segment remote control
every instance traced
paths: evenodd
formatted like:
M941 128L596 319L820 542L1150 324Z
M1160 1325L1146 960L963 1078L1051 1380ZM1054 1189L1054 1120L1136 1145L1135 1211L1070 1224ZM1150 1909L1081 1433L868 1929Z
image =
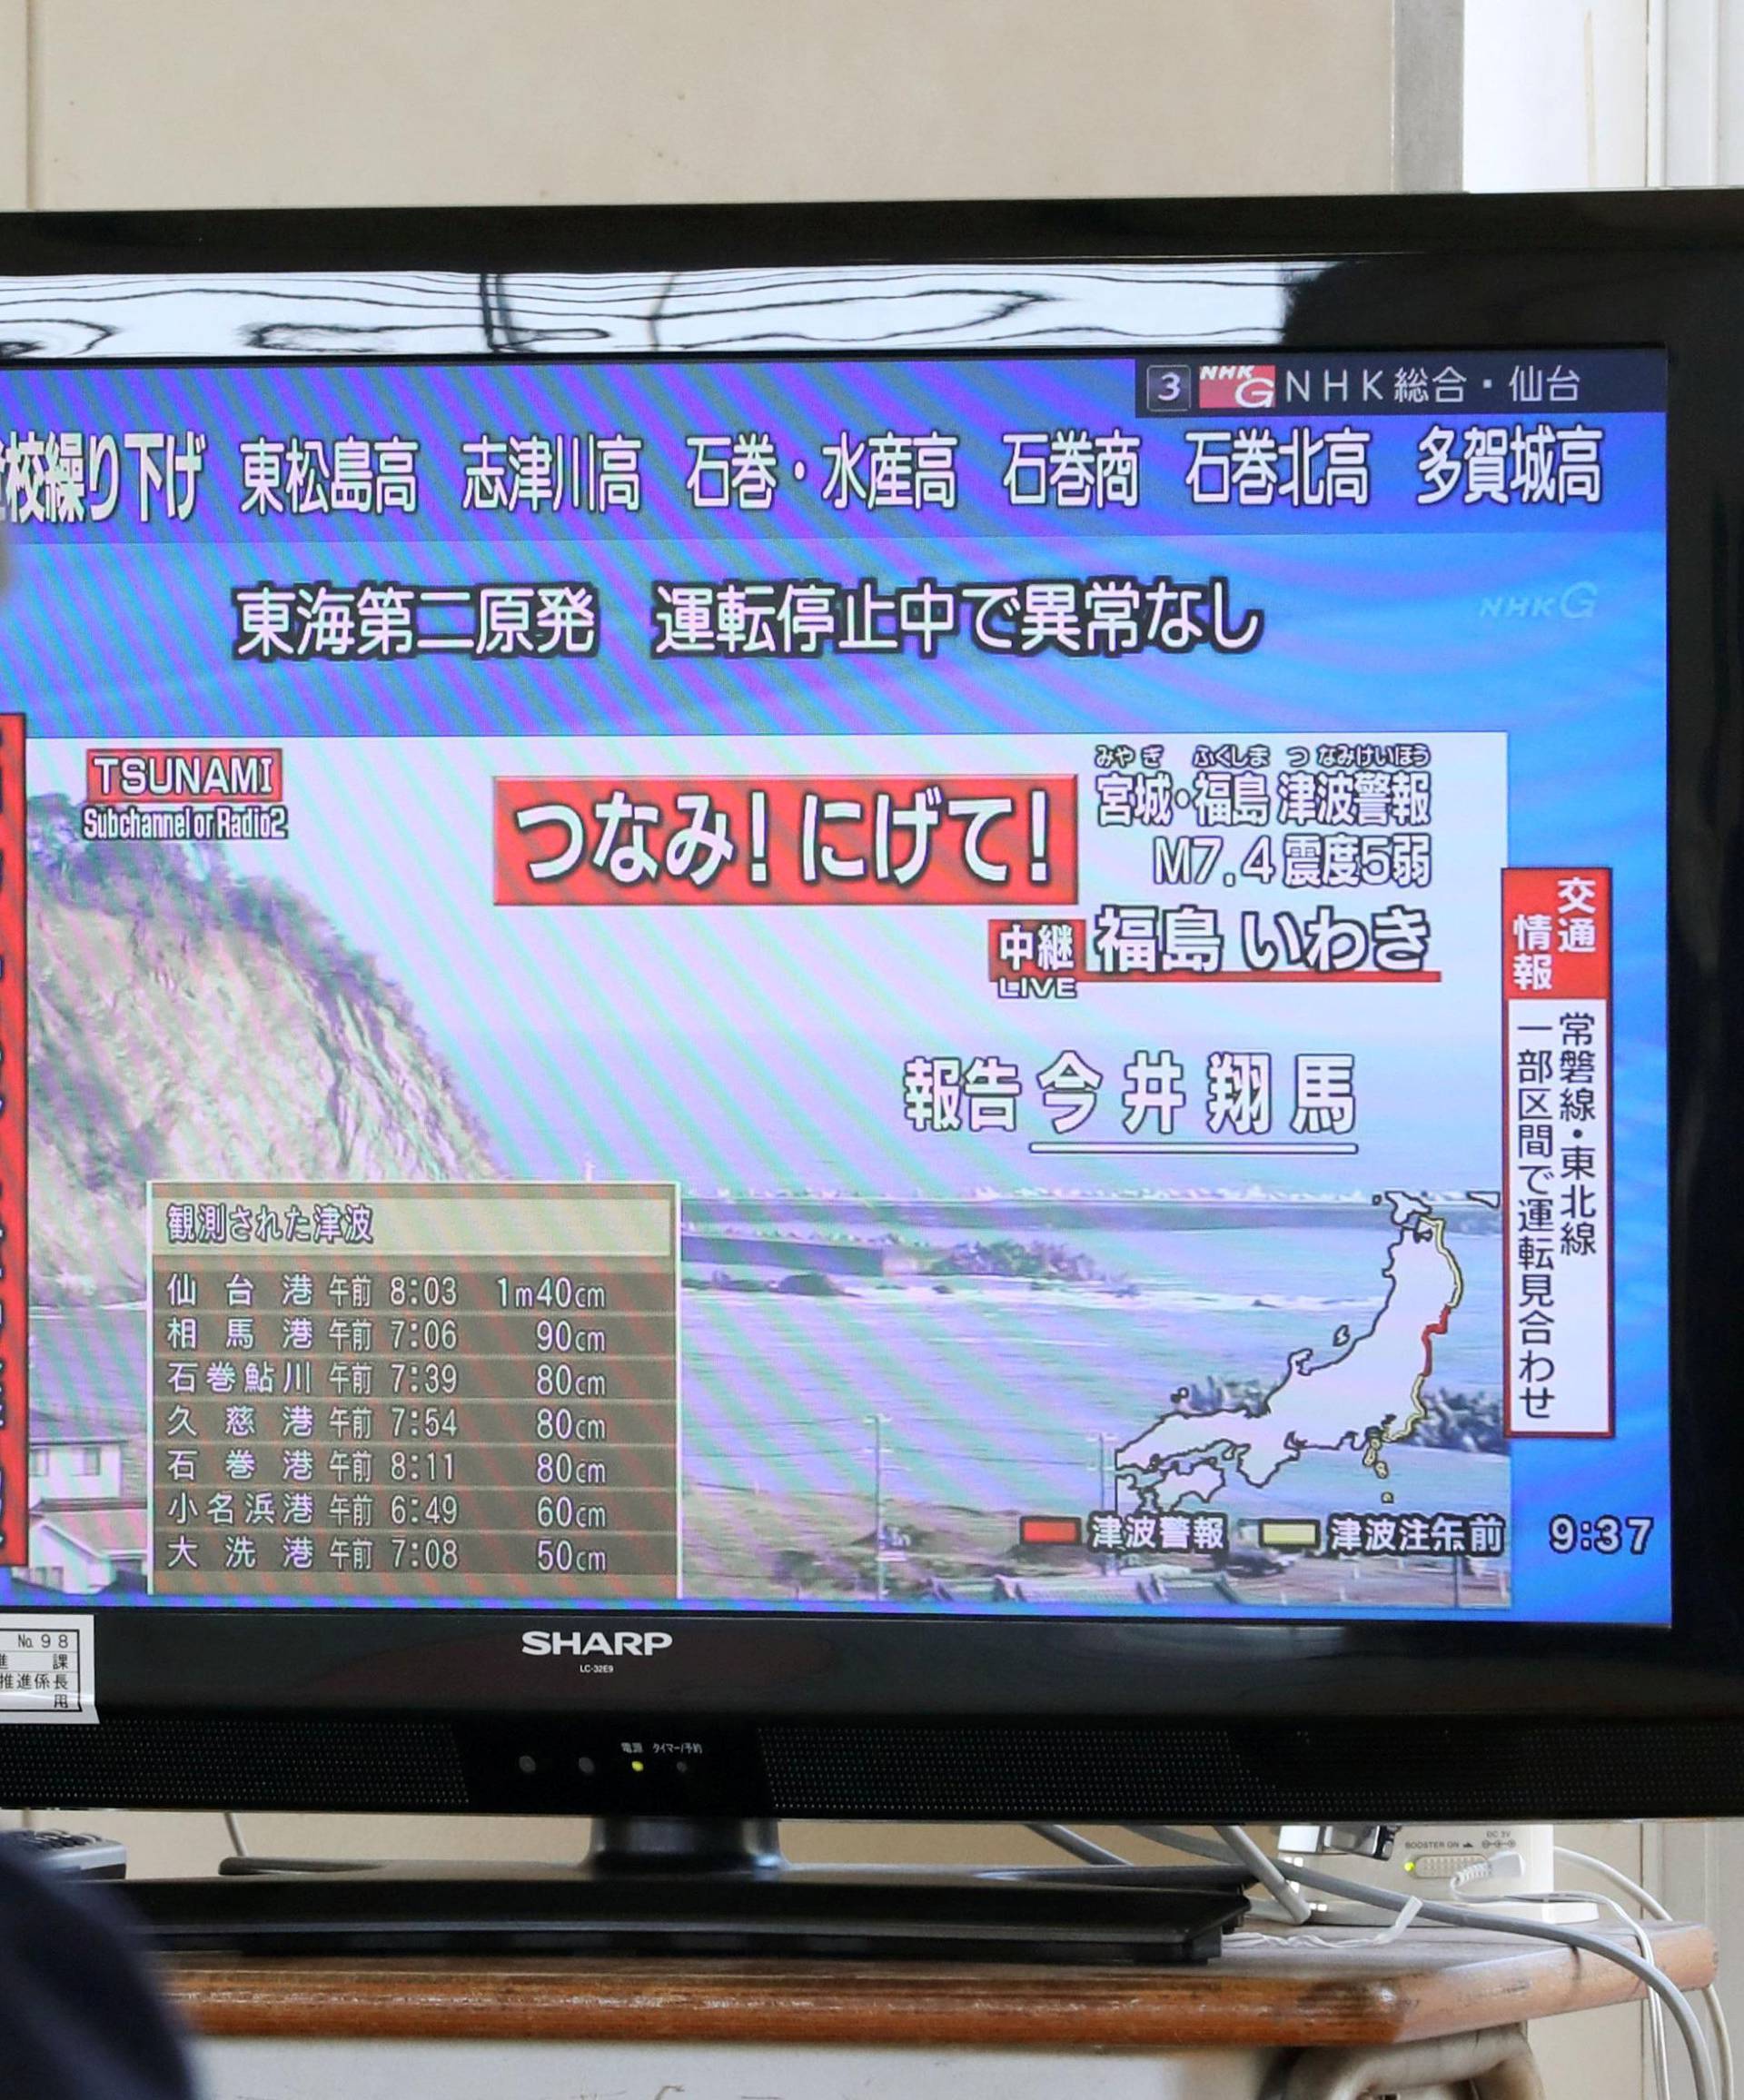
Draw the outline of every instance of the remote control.
M40 1866L56 1872L114 1879L125 1877L127 1852L123 1843L98 1835L64 1830L37 1828L0 1831L0 1840L32 1857Z

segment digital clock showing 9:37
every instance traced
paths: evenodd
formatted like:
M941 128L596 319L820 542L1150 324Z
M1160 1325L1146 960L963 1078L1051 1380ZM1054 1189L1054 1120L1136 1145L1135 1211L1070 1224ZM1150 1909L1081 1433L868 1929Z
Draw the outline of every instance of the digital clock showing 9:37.
M1552 1551L1561 1555L1583 1550L1609 1555L1627 1552L1637 1555L1645 1554L1654 1526L1653 1517L1605 1514L1585 1519L1560 1513L1549 1521L1549 1541Z

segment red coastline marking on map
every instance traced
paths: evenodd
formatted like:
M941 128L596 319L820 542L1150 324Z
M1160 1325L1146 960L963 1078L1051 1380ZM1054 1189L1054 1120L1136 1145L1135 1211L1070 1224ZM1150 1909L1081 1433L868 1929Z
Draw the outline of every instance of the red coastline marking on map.
M1444 1305L1439 1319L1423 1327L1421 1337L1424 1349L1424 1378L1430 1375L1433 1368L1432 1337L1447 1335L1450 1315L1458 1302L1454 1301Z
M1433 1337L1447 1335L1451 1315L1463 1298L1463 1276L1457 1262L1446 1246L1444 1223L1437 1220L1436 1238L1439 1251L1452 1269L1457 1286L1454 1297L1444 1304L1438 1318L1424 1326L1421 1334L1423 1354L1423 1368L1412 1393L1412 1430L1424 1413L1420 1402L1422 1389L1433 1369Z

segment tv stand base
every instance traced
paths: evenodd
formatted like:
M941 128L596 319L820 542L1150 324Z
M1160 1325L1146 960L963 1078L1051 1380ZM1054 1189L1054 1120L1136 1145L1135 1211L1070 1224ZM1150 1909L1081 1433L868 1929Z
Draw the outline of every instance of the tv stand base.
M530 1866L490 1862L351 1862L243 1857L225 1861L217 1878L126 1882L123 1892L160 1948L267 1954L548 1952L907 1958L1141 1965L1207 1962L1247 1908L1239 1869L1069 1867L946 1870L794 1867L782 1858L774 1823L724 1818L600 1818L589 1857L578 1865Z

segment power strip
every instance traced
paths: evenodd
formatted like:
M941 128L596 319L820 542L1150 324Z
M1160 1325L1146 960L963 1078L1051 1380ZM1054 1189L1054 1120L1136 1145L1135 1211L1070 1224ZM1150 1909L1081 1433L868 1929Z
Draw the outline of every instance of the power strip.
M1501 1916L1575 1926L1599 1918L1599 1907L1592 1904L1517 1900L1557 1887L1553 1824L1447 1823L1400 1825L1383 1857L1350 1850L1347 1826L1291 1824L1281 1828L1277 1851L1283 1865L1320 1866L1342 1878L1395 1894L1443 1902L1474 1901ZM1303 1888L1303 1895L1326 1922L1372 1921L1373 1914Z

